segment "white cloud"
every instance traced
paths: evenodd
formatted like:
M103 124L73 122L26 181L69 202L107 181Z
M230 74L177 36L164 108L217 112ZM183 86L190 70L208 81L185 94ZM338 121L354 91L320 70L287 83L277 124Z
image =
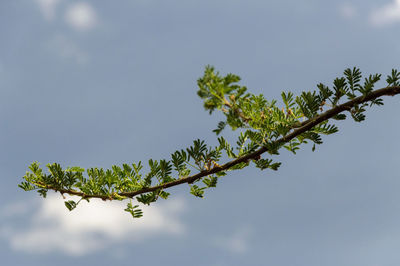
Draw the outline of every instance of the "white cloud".
M97 24L97 16L95 11L93 7L89 4L85 2L77 2L71 4L68 6L63 5L62 9L65 10L64 21L70 26L76 30L81 31L85 31L93 29ZM50 21L56 19L56 10L62 0L35 0L45 18Z
M221 248L229 251L233 253L244 253L249 249L249 245L248 240L251 234L251 230L247 227L246 227L236 230L232 235L228 236L220 236L215 238L213 242L213 244Z
M339 12L341 16L347 19L351 19L357 16L358 14L358 12L355 6L349 3L343 3L339 8Z
M123 241L132 242L142 241L147 238L165 234L174 235L181 235L186 231L178 216L184 209L184 202L180 199L173 199L150 206L142 206L145 215L139 219L134 219L124 210L126 202L104 202L100 200L91 200L90 204L85 201L81 202L76 209L70 212L64 206L62 196L52 194L46 199L40 201L39 209L35 215L31 217L29 225L22 228L16 228L10 223L2 225L0 233L4 238L8 239L11 246L15 250L34 253L43 253L59 251L72 255L82 255L91 252L105 249L114 243Z
M66 11L65 16L65 21L72 27L77 30L82 31L86 31L92 29L97 23L96 13L95 12L92 6L88 4L83 2L79 2L79 3L72 4Z
M39 7L44 17L48 20L52 20L55 16L56 7L60 2L60 0L35 0Z
M382 26L392 24L398 22L400 22L400 0L394 0L393 2L385 5L373 11L370 15L370 23L375 26Z
M89 60L87 53L82 50L77 44L70 39L69 39L64 35L56 35L46 43L47 48L58 56L65 59L69 60L73 60L76 64L82 65L86 64Z

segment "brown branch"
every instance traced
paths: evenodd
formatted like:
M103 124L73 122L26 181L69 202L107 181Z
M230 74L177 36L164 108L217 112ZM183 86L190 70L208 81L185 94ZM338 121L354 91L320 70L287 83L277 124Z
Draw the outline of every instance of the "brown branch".
M39 182L40 188L41 188L53 190L56 192L60 192L62 195L65 194L82 197L83 199L98 198L104 200L111 200L115 199L110 195L92 194L88 194L78 191L70 189L62 189L58 188L48 185L40 183Z
M392 87L388 87L376 90L365 96L360 96L340 105L338 105L320 114L315 117L303 122L301 127L295 129L290 133L275 141L274 144L281 144L286 143L324 121L325 121L344 111L348 111L356 105L368 102L383 96L392 96L400 94L400 86L394 86ZM216 166L211 169L197 173L197 174L152 187L144 188L137 191L117 193L119 196L131 198L141 194L161 190L186 183L191 183L206 176L229 169L238 164L259 158L260 155L268 151L267 147L262 147L251 153L231 161L219 166ZM112 196L98 195L88 195L81 192L69 190L57 190L60 192L80 196L86 198L100 198L104 200L113 199Z

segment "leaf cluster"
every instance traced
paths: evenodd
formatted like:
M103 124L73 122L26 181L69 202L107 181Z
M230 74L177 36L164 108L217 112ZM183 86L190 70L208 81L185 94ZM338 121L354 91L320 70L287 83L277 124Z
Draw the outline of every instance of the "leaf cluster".
M237 141L231 144L222 136L218 136L218 146L209 146L201 139L194 140L191 146L173 152L170 158L158 160L150 159L147 165L148 171L144 173L144 167L141 161L131 164L113 165L111 169L95 168L84 169L80 167L71 167L64 169L57 163L47 164L47 172L43 171L38 162L32 162L19 187L27 191L35 190L44 198L49 190L79 196L80 200L76 202L71 200L65 201L65 206L70 210L76 208L80 201L95 198L106 200L116 200L135 199L139 202L149 205L160 198L167 199L170 194L164 190L170 187L185 183L189 185L190 193L197 197L203 197L206 189L216 187L220 178L226 175L228 171L243 169L251 163L262 170L266 169L277 170L282 165L273 158L280 154L280 149L284 148L296 154L302 145L311 141L313 152L316 146L322 144L322 135L328 135L338 132L338 127L329 120L345 120L347 115L342 112L348 112L355 122L364 121L367 107L375 105L384 105L380 97L371 96L377 83L382 78L380 74L370 75L362 80L361 72L358 68L346 69L341 77L334 79L332 88L320 83L314 91L305 91L296 96L291 92L282 92L280 104L276 100L268 101L262 94L256 95L247 92L247 87L239 85L240 77L233 74L221 75L211 66L207 66L203 76L197 82L199 89L197 94L203 101L205 109L211 114L217 110L223 112L225 120L219 122L214 132L220 135L227 126L238 132ZM400 72L393 70L386 80L388 89L393 88L391 92L381 95L394 95L400 93ZM143 214L138 205L133 205L130 200L125 209L134 218L140 218ZM226 159L231 161L222 163Z

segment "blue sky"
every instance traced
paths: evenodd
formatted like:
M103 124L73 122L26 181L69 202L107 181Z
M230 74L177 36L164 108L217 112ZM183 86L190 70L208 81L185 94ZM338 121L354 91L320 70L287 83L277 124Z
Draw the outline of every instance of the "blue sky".
M185 148L198 138L217 145L213 130L221 116L209 116L196 94L196 82L208 63L225 73L239 74L252 93L262 93L268 99L278 98L282 90L297 92L315 89L319 82L328 84L346 68L356 66L366 74L377 73L388 74L393 67L399 69L400 51L398 29L400 22L400 1L323 1L163 0L85 1L50 0L15 0L0 2L0 170L2 180L0 214L0 254L5 264L28 265L133 265L263 265L352 266L399 265L400 224L399 133L399 98L385 98L385 106L368 111L366 121L359 124L349 121L338 123L339 133L324 138L325 143L314 152L307 146L295 156L284 151L278 159L283 163L278 172L263 171L250 167L222 178L217 188L207 191L204 200L192 197L187 186L173 187L171 199L144 209L144 219L134 221L123 210L125 204L93 201L68 214L60 195L52 194L45 201L33 193L22 192L17 186L32 160L46 163L57 162L64 166L101 167L167 157L177 149ZM236 133L224 132L230 139Z

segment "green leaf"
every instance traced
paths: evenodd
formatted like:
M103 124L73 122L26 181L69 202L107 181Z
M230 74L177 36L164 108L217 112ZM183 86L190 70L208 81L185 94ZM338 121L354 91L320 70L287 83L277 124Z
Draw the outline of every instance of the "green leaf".
M129 212L132 216L132 218L139 218L143 216L143 214L142 210L138 208L140 206L138 205L134 205L133 207L132 202L130 202L126 205L128 206L124 209L124 211Z
M190 185L190 193L195 196L198 197L203 198L204 194L204 188L201 188L196 185L192 185L191 187Z
M283 101L285 105L285 108L288 109L294 106L295 103L293 102L294 100L293 94L292 92L288 92L287 94L284 92L282 92L281 95Z
M229 171L235 170L239 170L244 168L248 166L249 164L248 160L247 162L243 162L239 163L234 166L229 168Z
M78 172L85 172L85 169L80 167L74 166L75 167L70 167L65 170L65 171Z
M216 176L210 176L208 177L203 179L203 183L208 187L216 187L218 179Z
M204 154L207 149L207 145L203 142L205 141L203 140L198 139L193 142L193 146L190 146L187 150L188 156L189 154L188 159L192 158L197 162L202 161L200 160L206 156Z
M228 157L232 158L236 158L237 157L235 153L233 152L233 148L231 146L223 137L219 137L218 139L220 146L219 144L219 148L225 150L228 156Z
M346 119L346 115L344 114L338 114L334 116L333 115L333 119L338 120L345 120Z
M183 150L179 151L177 151L171 155L172 159L172 163L176 171L180 172L186 169L186 167L185 163L188 159L186 152Z
M392 69L391 75L388 75L386 80L388 84L388 86L400 86L400 71L399 73L396 69Z
M157 199L157 193L153 192L149 192L151 193L146 193L142 194L136 198L137 201L142 203L146 205L150 205L150 203L155 202Z
M344 72L345 78L346 76L347 84L349 85L349 89L350 89L353 94L355 90L359 90L361 87L359 83L361 80L362 76L361 72L359 68L354 67L353 69L347 68Z
M321 103L330 97L333 93L329 88L329 87L324 85L324 84L321 83L317 85L317 89L318 88L320 92L319 91L319 96Z
M273 160L271 159L259 159L255 161L256 167L261 168L259 169L263 170L268 168L276 171L280 167L281 163L272 163Z
M226 122L222 121L221 120L218 124L217 129L216 129L212 131L216 133L216 135L219 135L225 127L226 126Z
M22 183L18 184L18 188L19 187L24 190L27 191L35 190L38 187L33 186L31 183L24 181L25 182L20 182Z
M161 189L158 193L158 194L161 198L166 199L169 197L170 193L166 192L162 190Z
M64 202L64 203L68 210L71 211L76 208L77 204L75 201L71 200L67 201Z
M384 105L383 100L384 99L378 98L373 100L372 100L370 104L370 106L377 105L379 106Z

